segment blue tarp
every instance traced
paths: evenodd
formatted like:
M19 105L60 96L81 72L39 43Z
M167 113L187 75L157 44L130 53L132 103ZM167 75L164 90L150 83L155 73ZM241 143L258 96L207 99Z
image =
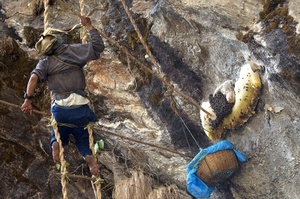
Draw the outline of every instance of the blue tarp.
M201 150L193 159L188 165L186 169L187 173L188 173L186 182L187 184L187 189L190 194L197 198L206 198L210 197L211 194L215 188L215 186L207 186L201 179L197 177L196 172L198 169L199 164L206 156L206 155L222 150L227 150L232 149L236 155L237 159L240 163L247 161L247 156L242 153L234 148L234 146L231 142L227 140L225 140L218 142L218 143Z

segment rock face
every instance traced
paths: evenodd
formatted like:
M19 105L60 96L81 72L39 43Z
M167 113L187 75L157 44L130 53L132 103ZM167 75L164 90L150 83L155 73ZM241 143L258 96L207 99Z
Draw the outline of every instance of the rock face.
M300 43L299 28L300 12L297 0L233 1L176 0L175 2L164 0L126 1L135 22L155 59L155 63L141 42L122 5L122 1L112 0L85 0L85 12L89 13L96 28L129 51L129 55L105 38L106 48L100 59L85 66L88 88L95 110L100 119L95 129L94 140L105 140L105 149L98 156L102 179L102 198L121 198L119 190L129 190L121 186L120 182L143 183L150 186L142 197L151 198L168 195L172 198L192 198L186 191L185 183L186 175L185 168L193 156L199 152L199 148L204 148L215 143L206 136L201 124L199 108L172 89L167 85L172 85L200 104L208 100L210 95L226 80L237 80L242 66L251 61L265 68L260 74L262 86L258 102L253 114L245 124L224 134L223 139L227 139L234 143L236 148L247 155L248 160L231 179L217 187L210 198L298 198L300 194L299 188L300 136L298 132L300 128L299 110L300 102ZM53 198L62 197L59 175L52 161L49 146L49 117L36 114L29 117L13 106L0 104L0 162L2 184L0 194L5 198ZM43 1L39 0L0 0L0 99L16 105L22 104L22 97L31 71L39 59L33 45L44 28ZM68 29L79 23L79 18L56 0L50 2L48 23L51 28ZM78 175L90 175L87 166L76 150L72 142L66 148L65 156L70 165L67 172ZM92 198L94 194L91 185L84 179L70 179L67 186L69 198ZM34 103L36 109L48 113L50 100L46 86L41 84L36 91ZM67 35L69 41L80 42L80 31L76 29ZM68 0L67 4L79 12L79 2ZM131 139L118 137L108 132L116 133ZM137 195L138 189L130 189L131 194ZM163 195L157 191L165 190ZM137 174L136 170L143 171Z

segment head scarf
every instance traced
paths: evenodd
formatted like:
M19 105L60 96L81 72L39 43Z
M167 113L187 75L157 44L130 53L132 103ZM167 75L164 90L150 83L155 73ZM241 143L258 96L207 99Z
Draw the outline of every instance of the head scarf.
M40 38L38 42L36 43L35 47L37 50L39 55L51 55L55 53L56 49L60 47L62 44L66 44L67 43L61 33L51 33L54 31L48 30L47 30L42 33Z

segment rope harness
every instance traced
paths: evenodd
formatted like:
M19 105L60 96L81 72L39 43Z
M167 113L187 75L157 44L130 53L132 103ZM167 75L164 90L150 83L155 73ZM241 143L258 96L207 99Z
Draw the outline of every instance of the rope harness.
M83 26L81 30L81 33L82 43L87 43L87 32L85 27ZM79 0L80 6L80 12L81 10L80 14L81 16L85 16L86 14L84 8L85 8L84 1L85 0Z

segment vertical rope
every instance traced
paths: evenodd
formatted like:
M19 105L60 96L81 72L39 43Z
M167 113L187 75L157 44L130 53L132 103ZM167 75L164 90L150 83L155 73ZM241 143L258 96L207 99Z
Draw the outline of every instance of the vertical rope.
M44 31L49 28L49 1L51 0L44 0Z
M155 67L158 73L161 73L161 71L160 67L151 51L149 47L145 41L145 40L142 35L135 21L130 13L129 9L125 1L126 0L121 0L121 4L122 3L125 10L138 36L140 41L144 47L151 61Z
M55 135L56 139L59 145L60 152L59 154L61 166L61 172L62 176L61 177L62 191L63 195L63 199L68 199L66 183L67 174L66 167L66 161L64 157L64 148L63 148L61 139L60 134L58 131L58 128L57 123L53 117L52 125L55 133Z
M81 33L82 43L87 43L87 32L85 27L83 26L81 30ZM81 16L85 16L85 12L84 8L85 8L84 4L84 0L79 0L80 6L80 12Z
M88 131L89 135L89 145L93 155L95 158L96 153L93 146L94 141L93 136L92 124L90 122L87 126ZM94 183L95 182L91 181L94 191L95 197L97 199L101 199L102 196L101 191L101 185L100 180L98 180ZM96 191L95 189L94 185L95 187L96 185Z
M89 146L92 151L93 156L95 156L96 153L93 146L94 141L93 136L93 132L90 122L87 126L88 131L89 135Z
M60 155L61 170L61 174L62 174L61 178L61 182L62 188L63 199L68 199L66 183L67 172L66 169L66 162L64 158L64 151L58 130L57 122L55 120L53 116L53 118L52 125L54 130L56 139L59 145L60 152L59 157ZM48 29L49 27L49 1L51 0L44 0L44 31Z
M96 152L95 151L93 145L94 144L93 133L91 124L88 124L87 129L88 127L89 139L89 145L93 155L95 157ZM91 182L94 190L95 196L96 199L101 199L101 185L99 180L99 182L95 182L95 184L92 180ZM82 27L81 31L82 43L87 43L87 31L85 27ZM84 8L85 8L84 4L84 0L79 0L80 6L80 12L81 16L85 16L85 13ZM96 186L96 190L95 192L94 185Z
M61 175L62 173L61 179L63 198L64 199L68 199L67 190L66 183L67 185L67 177L66 162L64 158L64 149L62 144L60 135L58 131L58 128L57 123L53 116L52 124L55 134L56 139L59 145L60 153L59 152L61 167ZM51 0L44 0L44 9L45 7L44 14L44 31L48 29L49 27L49 1ZM90 124L88 125L89 139L89 144L93 154L94 157L95 155L95 151L93 147L94 139L93 141L92 129ZM96 193L95 195L97 199L101 199L101 187L100 180L99 180L95 183L92 182L92 186L96 185ZM81 31L82 37L82 43L87 43L87 32L85 27L82 27L82 33ZM85 16L84 5L84 0L80 0L80 2L81 16Z

